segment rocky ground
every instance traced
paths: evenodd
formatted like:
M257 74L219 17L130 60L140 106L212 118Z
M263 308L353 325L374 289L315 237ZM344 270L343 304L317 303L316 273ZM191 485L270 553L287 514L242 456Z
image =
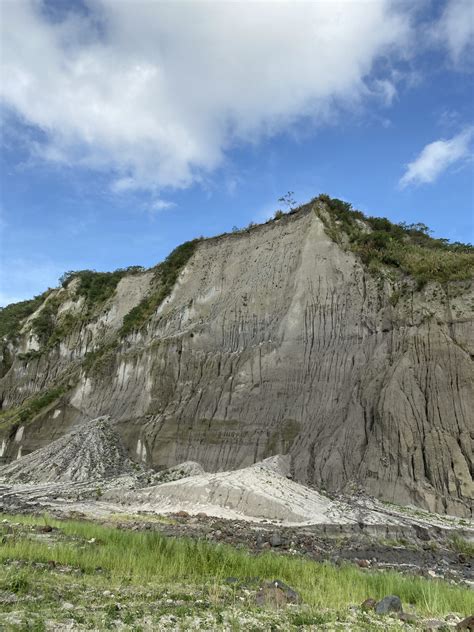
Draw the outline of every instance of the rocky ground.
M139 479L146 470L128 457L125 449L108 417L100 417L77 427L45 447L37 450L0 468L0 477L12 484L31 483L39 484L52 482L57 483L82 483L102 479L110 479L127 475Z
M117 431L115 422L108 417L100 417L75 428L52 443L0 468L0 483L4 510L20 510L24 507L62 511L82 511L90 516L110 514L114 512L168 514L182 510L194 515L202 513L222 518L255 522L270 521L284 525L347 525L351 527L388 526L395 528L401 526L453 528L470 531L472 524L471 520L438 515L415 509L391 506L361 494L349 496L330 495L292 480L292 463L289 455L277 455L241 469L207 474L198 463L187 462L160 472L155 471L130 459Z
M397 596L389 595L377 601L369 597L364 602L336 610L329 608L314 609L305 604L300 594L280 580L266 581L258 577L238 578L233 577L217 578L214 582L201 585L145 583L141 585L124 582L117 583L99 566L91 576L75 565L59 564L51 560L42 562L8 559L0 566L0 630L17 631L35 630L39 631L100 630L112 629L142 631L181 631L196 630L236 632L245 631L285 632L293 630L364 631L387 630L473 630L473 620L454 612L440 617L426 617L417 613L413 606L401 602ZM65 535L60 529L44 524L25 524L5 517L0 524L2 543L35 541L33 542L93 549L102 544L94 539L86 540ZM231 541L230 528L235 529L235 539L244 540L238 524L226 525L202 518L204 529L214 538ZM165 534L197 533L196 523L184 516L159 527ZM262 548L261 542L281 551L291 552L286 541L292 532L286 531L280 534L281 542L277 542L276 532L263 532L255 548ZM158 528L158 524L146 520L117 524L121 529L144 530ZM318 538L319 549L329 554L330 548L323 538ZM338 560L348 555L349 546L340 544ZM367 552L355 546L354 551ZM311 550L316 547L311 539ZM379 556L382 549L375 548Z
M327 630L450 629L459 625L466 613L449 613L431 622L406 604L399 604L380 618L375 600L342 608L309 608L294 590L275 577L276 584L257 576L241 577L215 577L211 585L147 584L140 586L109 580L96 568L97 580L83 574L80 567L29 556L28 543L47 542L53 547L59 544L87 549L95 542L65 537L60 529L28 523L29 518L14 520L13 513L37 517L46 514L63 519L87 520L125 532L162 535L170 541L184 537L194 542L221 543L255 554L268 551L293 559L326 562L345 571L348 565L363 573L396 571L410 578L442 580L470 591L474 588L473 529L469 521L375 501L365 495L330 496L292 481L287 457L275 457L241 470L208 474L197 463L189 462L159 473L130 461L109 419L100 417L48 446L0 469L0 511L4 512L1 543L10 546L14 542L19 555L4 558L0 570L0 630L62 630L115 628L129 630L265 630L322 629Z
M205 539L210 542L225 543L250 550L254 553L270 550L280 554L306 558L321 562L326 561L339 565L349 562L363 569L382 570L395 570L403 573L431 578L443 578L449 581L474 588L474 570L473 545L438 528L417 528L409 527L393 531L388 528L351 528L346 526L312 525L301 527L285 527L268 523L249 526L248 522L221 519L203 515L192 516L183 511L176 514L159 517L143 515L138 517L115 515L112 520L104 520L104 524L113 524L122 529L145 530L156 530L170 537L183 536Z
M137 530L158 530L168 536L186 536L245 547L254 552L269 550L338 564L347 559L363 568L391 569L433 577L440 577L474 586L474 566L472 558L473 526L469 520L432 514L417 509L381 503L363 495L331 497L291 480L289 458L277 456L240 470L208 474L197 463L189 462L159 473L130 461L110 419L101 417L75 429L55 442L0 469L0 511L11 513L49 514L63 517L78 516Z

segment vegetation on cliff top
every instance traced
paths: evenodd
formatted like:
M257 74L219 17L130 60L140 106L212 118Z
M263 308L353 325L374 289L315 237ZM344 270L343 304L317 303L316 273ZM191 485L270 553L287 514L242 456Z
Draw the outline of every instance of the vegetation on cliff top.
M80 313L73 315L70 311L58 316L58 311L63 298L59 295L51 296L37 316L33 319L31 324L32 332L36 335L40 345L40 350L26 354L30 359L41 354L45 349L53 347L59 342L72 333L76 325L89 320L93 315L114 293L119 282L125 275L136 274L143 271L143 267L137 266L119 269L112 272L97 272L93 270L70 271L63 274L59 281L64 289L75 279L79 280L75 292L76 296L85 298Z
M40 312L32 321L32 330L37 336L42 347L50 347L70 333L78 319L84 320L90 317L96 308L103 304L113 295L120 280L126 275L134 274L144 271L141 266L132 266L127 268L118 269L112 272L97 272L93 270L69 271L64 273L59 280L62 287L66 288L75 279L79 280L76 290L76 295L84 298L84 308L81 313L80 317L74 317L69 312L59 319L57 312L62 300L59 296L53 296L44 305ZM53 291L50 289L33 299L11 304L0 309L0 338L14 339L19 334L24 321L36 311Z
M14 303L0 309L0 338L6 337L12 339L16 337L20 333L21 327L25 319L36 311L40 306L48 294L50 292L46 292L38 296L37 296L32 299Z
M75 290L76 296L84 297L84 304L78 314L68 312L57 314L64 297L57 294L44 303L51 290L35 299L11 305L0 310L0 337L14 338L20 331L25 319L42 305L42 308L31 323L31 330L37 337L41 349L18 355L20 359L29 360L41 356L45 350L50 349L72 332L78 324L89 321L92 316L113 295L120 280L126 275L143 272L143 267L133 266L125 269L119 269L109 273L87 270L66 272L59 280L63 288L67 288L74 279L79 281ZM200 239L196 239L184 243L173 250L164 261L155 267L154 290L127 314L115 340L109 341L85 356L84 367L88 373L100 367L107 352L113 351L121 338L142 327L172 290L179 274L193 254Z
M120 268L111 272L99 272L92 270L71 271L64 273L60 279L60 282L63 287L67 287L73 279L79 279L76 294L84 297L87 306L94 306L103 303L113 295L119 282L125 275L136 274L145 270L140 266L133 266L126 268Z
M171 292L177 280L178 276L195 251L199 239L183 243L173 250L164 261L155 267L154 289L126 314L121 327L115 339L107 342L85 355L83 367L87 374L99 375L112 366L119 340L131 333L140 329L155 312L160 305Z
M140 329L153 314L166 297L170 294L177 280L179 274L193 254L200 239L197 239L183 243L173 250L164 261L155 268L156 289L147 296L124 317L123 324L119 332L119 337L123 337L135 330Z
M421 288L428 281L446 282L470 279L474 274L474 246L458 242L451 243L446 239L432 237L427 226L423 224L395 224L385 218L367 216L347 202L322 194L311 202L323 203L326 213L321 208L317 211L324 224L328 235L339 245L356 253L372 272L380 271L384 266L413 277ZM79 316L66 313L59 319L56 312L61 301L56 297L51 298L32 322L33 332L37 335L42 349L52 347L71 332L79 320L86 320L113 295L119 282L124 275L142 272L143 268L138 265L109 272L97 272L92 270L68 271L61 277L60 282L65 289L75 279L79 280L75 293L85 299L84 307ZM181 271L194 252L200 238L179 245L155 270L155 289L125 316L119 338L141 328L170 293ZM0 309L0 338L14 339L19 333L26 318L39 308L52 290L47 291L31 300L19 302ZM308 206L296 208L290 191L281 199L288 207L291 215ZM286 214L278 210L274 219L279 219Z
M351 204L322 194L313 201L323 203L327 213L319 213L328 234L334 241L343 247L347 247L358 255L371 271L377 271L384 265L398 270L413 277L420 287L429 281L437 281L441 283L472 278L474 274L474 246L458 242L451 243L446 239L431 237L429 228L423 224L395 224L385 218L367 216L360 211L353 209Z

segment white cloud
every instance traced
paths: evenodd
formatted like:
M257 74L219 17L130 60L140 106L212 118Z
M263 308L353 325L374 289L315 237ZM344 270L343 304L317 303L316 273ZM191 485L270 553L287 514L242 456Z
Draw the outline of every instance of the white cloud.
M449 140L438 140L426 145L416 158L416 159L408 164L405 172L399 183L402 188L411 184L430 183L434 181L447 169L454 164L467 158L471 154L470 145L471 141L474 135L474 128L471 126Z
M177 205L173 202L161 199L156 199L150 204L149 209L150 211L154 212L158 212L171 209L172 208L176 206Z
M449 0L445 8L439 21L434 29L434 38L442 42L447 48L453 61L457 63L465 60L472 59L473 46L474 40L474 4L472 0Z
M113 193L123 193L135 190L137 187L137 183L135 179L130 177L123 177L115 179L112 182L110 187Z
M402 5L386 0L363 2L348 0L325 2L179 2L85 0L88 12L70 13L64 21L48 21L40 0L19 0L2 3L1 100L25 122L42 130L46 141L32 145L35 155L43 160L112 171L112 190L118 193L143 188L157 191L165 186L184 187L221 165L228 149L238 143L259 141L263 137L286 129L305 116L319 122L341 108L359 105L368 94L379 93L388 104L396 94L394 85L382 74L373 75L374 64L384 56L392 61L407 51L410 34L409 12L402 13Z
M397 91L396 87L393 82L387 79L381 79L374 81L374 89L375 91L383 101L386 106L390 106L393 102L397 95Z

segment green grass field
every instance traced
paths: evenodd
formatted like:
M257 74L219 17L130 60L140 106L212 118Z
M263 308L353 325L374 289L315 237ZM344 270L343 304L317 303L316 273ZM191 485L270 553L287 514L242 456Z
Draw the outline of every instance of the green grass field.
M24 596L33 594L38 597L26 606L34 609L37 614L48 608L53 612L56 604L65 599L83 608L88 590L99 609L100 596L104 590L133 595L135 600L145 591L163 591L163 587L180 586L178 594L200 594L206 603L210 600L212 607L226 607L236 598L227 580L231 576L236 586L255 577L257 582L280 579L299 592L305 605L304 616L313 617L324 611L342 612L351 604L359 604L369 597L379 599L389 594L399 595L404 605L411 606L420 614L435 616L453 612L466 615L474 611L474 595L472 591L441 581L405 576L392 572L366 572L352 565L339 567L272 553L252 555L241 549L183 538L167 538L154 531L121 530L88 522L54 520L50 517L0 516L8 522L0 525L4 532L0 549L0 590L11 591ZM30 525L46 525L56 528L50 533L40 533ZM68 568L69 576L57 572L62 567ZM102 599L104 609L108 599ZM212 606L213 594L216 603Z

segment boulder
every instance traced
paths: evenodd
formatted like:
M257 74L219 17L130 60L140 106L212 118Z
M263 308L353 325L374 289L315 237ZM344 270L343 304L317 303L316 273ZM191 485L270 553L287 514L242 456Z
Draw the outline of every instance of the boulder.
M401 601L399 597L394 595L390 595L385 597L380 601L376 604L375 609L376 614L381 615L390 614L388 613L395 612L399 613L403 611Z
M283 542L281 536L278 532L276 532L272 534L270 539L270 543L272 547L278 547L282 546Z
M474 614L467 617L457 624L456 629L459 630L465 630L474 631Z
M301 603L301 598L299 594L285 583L279 580L273 580L275 581L265 583L259 590L256 595L256 604L262 607L267 606L275 608L280 608L286 606L288 603L297 604Z

